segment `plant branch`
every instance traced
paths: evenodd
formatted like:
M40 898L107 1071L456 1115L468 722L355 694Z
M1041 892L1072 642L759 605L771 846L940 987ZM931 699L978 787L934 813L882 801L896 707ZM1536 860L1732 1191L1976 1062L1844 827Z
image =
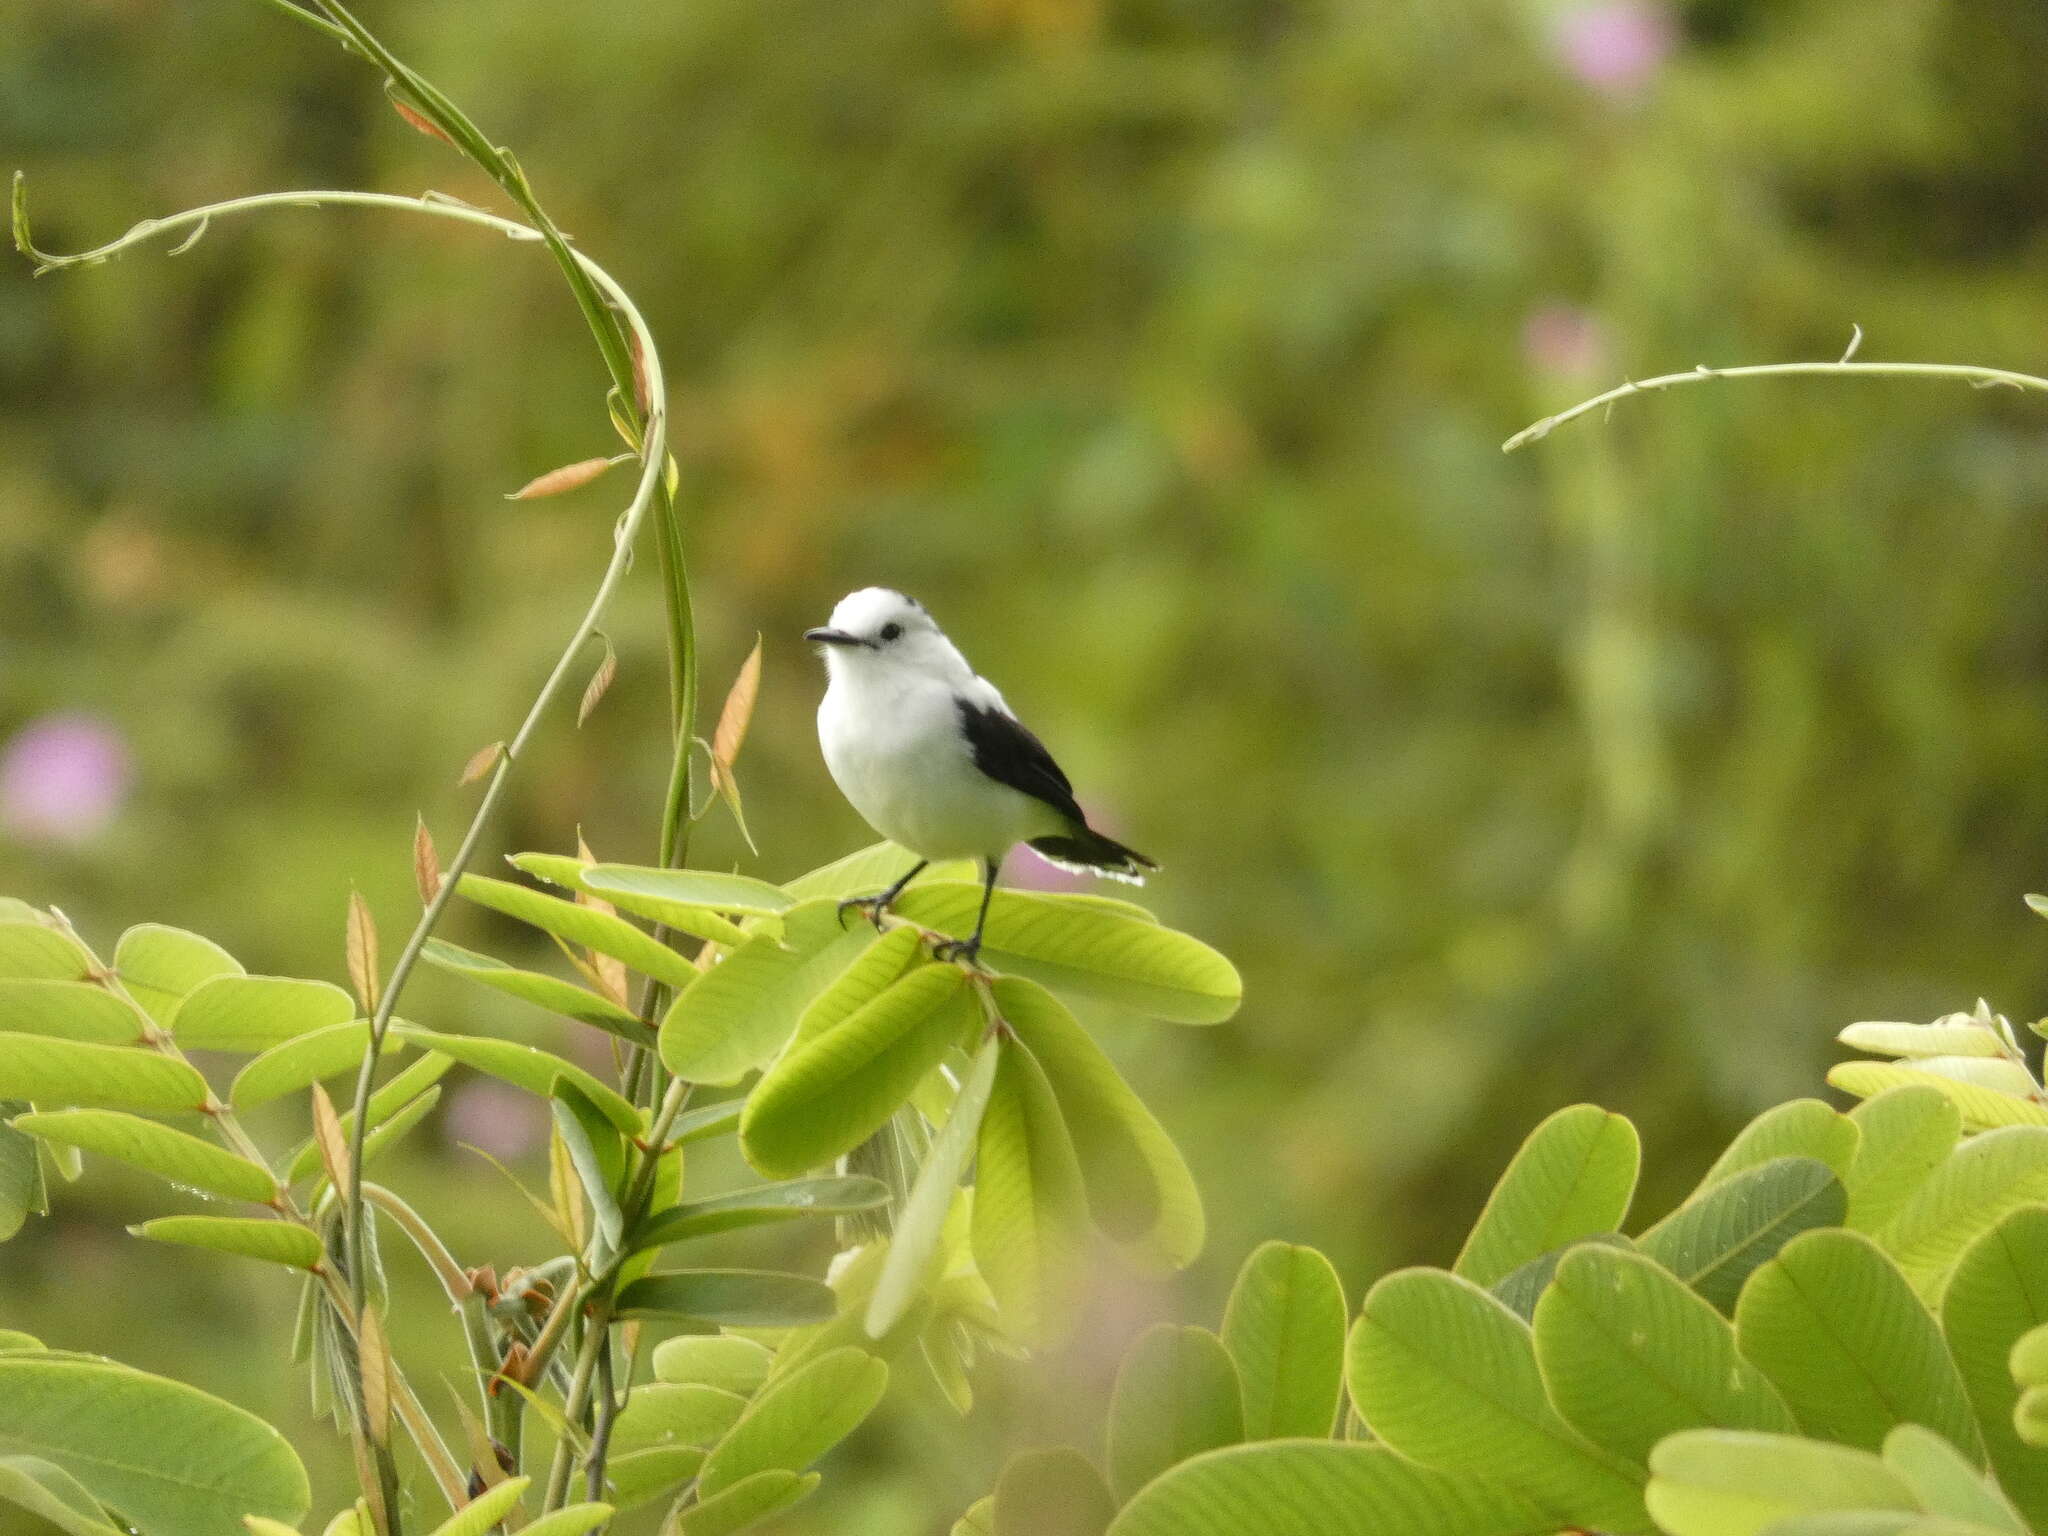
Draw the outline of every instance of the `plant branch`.
M374 1013L354 1097L353 1142L344 1210L350 1316L360 1315L367 1284L366 1266L361 1262L364 1215L361 1174L371 1083L397 1001L429 937L476 853L514 765L556 698L630 567L632 547L652 505L664 493L666 389L658 354L643 318L622 287L586 256L571 252L575 265L612 300L639 342L649 407L641 444L642 472L633 497L615 529L613 553L589 604L492 773L469 826L433 899L427 904L394 965ZM518 241L546 238L529 226L452 201L361 192L327 191L256 194L138 223L119 238L75 255L40 252L31 242L23 177L16 173L12 208L14 241L40 272L101 262L149 240L183 232L196 240L217 217L280 207L356 206L419 212L492 229Z
M2048 378L1994 368L1953 364L1854 362L1846 359L1834 362L1816 361L1750 365L1716 368L1699 365L1691 370L1623 384L1523 428L1503 443L1503 452L1512 452L1551 433L1560 426L1629 397L1708 380L1813 375L1944 379L1968 383L1975 388L2008 387L2024 391L2048 392Z

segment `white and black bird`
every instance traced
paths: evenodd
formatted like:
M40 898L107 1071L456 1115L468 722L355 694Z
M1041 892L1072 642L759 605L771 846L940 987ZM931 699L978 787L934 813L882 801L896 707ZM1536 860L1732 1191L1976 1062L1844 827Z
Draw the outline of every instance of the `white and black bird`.
M977 675L923 607L900 592L872 586L852 593L837 603L826 626L807 630L805 638L822 646L830 681L817 715L821 747L832 777L847 799L878 833L917 855L919 862L884 892L850 903L880 914L930 862L974 857L983 863L984 892L972 936L943 946L940 958L976 958L1001 862L1020 841L1057 864L1139 884L1155 862L1091 828L1066 776L1038 738L1014 717L997 688Z

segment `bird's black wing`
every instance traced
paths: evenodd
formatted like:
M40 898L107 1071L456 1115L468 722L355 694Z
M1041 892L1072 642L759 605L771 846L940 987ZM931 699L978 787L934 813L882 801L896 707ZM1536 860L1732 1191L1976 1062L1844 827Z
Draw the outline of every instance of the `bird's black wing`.
M980 705L964 697L956 700L964 736L970 748L974 766L986 776L1041 801L1085 826L1086 818L1075 799L1070 782L1041 741L1011 715L999 708Z

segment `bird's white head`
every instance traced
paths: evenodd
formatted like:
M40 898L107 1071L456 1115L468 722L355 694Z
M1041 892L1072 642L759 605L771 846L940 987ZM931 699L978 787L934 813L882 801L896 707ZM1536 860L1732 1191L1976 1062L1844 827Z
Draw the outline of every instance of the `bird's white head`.
M962 683L973 677L972 669L919 602L893 589L870 587L850 593L836 605L826 626L806 631L805 638L822 646L830 673L836 678L920 674Z

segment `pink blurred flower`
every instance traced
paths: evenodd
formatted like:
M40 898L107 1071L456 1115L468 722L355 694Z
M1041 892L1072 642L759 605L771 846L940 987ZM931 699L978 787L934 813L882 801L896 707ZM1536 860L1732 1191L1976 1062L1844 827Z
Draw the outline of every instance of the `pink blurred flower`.
M1581 306L1567 303L1551 303L1532 311L1524 321L1522 332L1523 355L1532 373L1575 382L1590 380L1608 370L1608 346L1604 329L1596 315Z
M1679 42L1678 29L1670 8L1659 0L1582 0L1563 9L1552 21L1552 45L1564 67L1585 85L1615 100L1636 97L1652 83Z
M502 1162L511 1163L539 1149L547 1141L547 1112L536 1098L491 1078L476 1077L457 1085L447 1099L443 1117L443 1133L450 1145L475 1147Z
M82 844L91 840L109 825L128 795L133 779L131 756L125 740L110 723L85 714L50 714L28 722L0 750L0 828L27 842Z

